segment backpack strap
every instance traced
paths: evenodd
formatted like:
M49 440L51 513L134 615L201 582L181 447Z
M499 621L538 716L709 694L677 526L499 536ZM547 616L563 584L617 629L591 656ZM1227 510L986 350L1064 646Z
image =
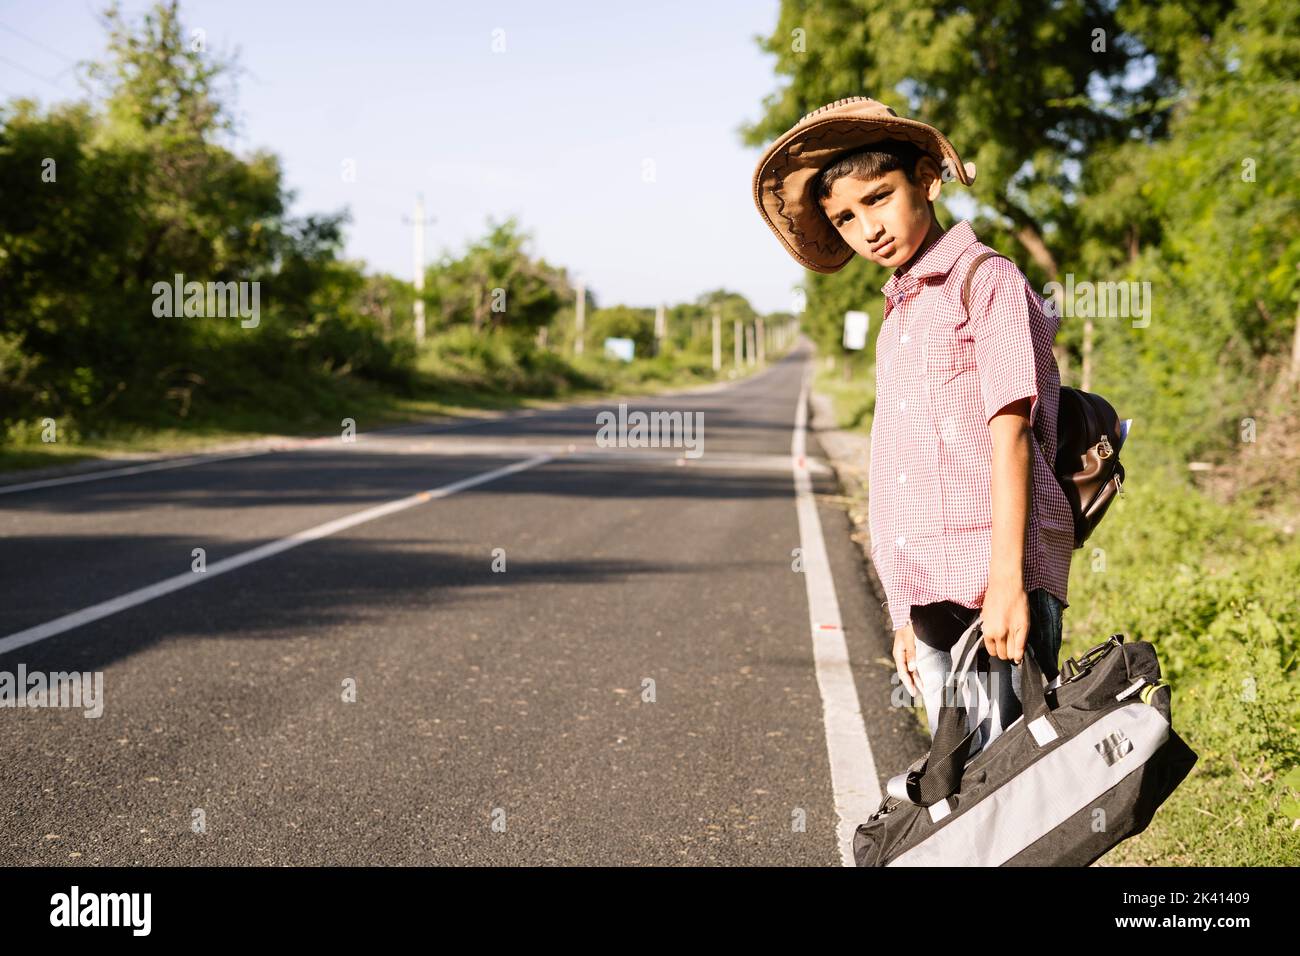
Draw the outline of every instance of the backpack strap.
M969 298L975 272L978 266L986 260L994 257L1003 258L1013 262L1010 258L995 251L989 251L977 255L970 263L964 280L961 295L961 304L966 315L970 319L969 304ZM1042 442L1039 430L1039 422L1035 422L1032 429L1041 446ZM1058 432L1059 430L1059 418L1058 420Z
M963 309L969 318L969 295L975 271L982 262L993 257L1007 258L1011 261L1008 257L994 251L989 251L976 256L968 267L961 294L961 301Z

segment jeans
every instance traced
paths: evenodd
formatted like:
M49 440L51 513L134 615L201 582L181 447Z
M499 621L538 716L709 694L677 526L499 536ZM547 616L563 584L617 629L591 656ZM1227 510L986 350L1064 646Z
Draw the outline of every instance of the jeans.
M945 696L945 684L952 679L952 659L949 651L981 611L945 601L911 608L912 625L915 636L916 661L931 738L936 733L941 707L963 704L963 698L950 685ZM978 677L988 695L992 708L969 752L972 756L990 743L1021 715L1020 684L1022 667L990 655L989 672ZM1045 589L1038 588L1029 592L1030 628L1027 643L1033 650L1037 662L1049 682L1059 674L1058 658L1062 640L1062 602ZM976 714L968 712L970 730L974 728Z

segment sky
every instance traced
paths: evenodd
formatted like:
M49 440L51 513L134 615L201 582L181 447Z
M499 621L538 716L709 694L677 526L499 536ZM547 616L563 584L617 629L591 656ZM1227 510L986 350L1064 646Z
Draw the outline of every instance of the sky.
M459 251L511 214L532 238L531 251L586 283L600 306L678 304L718 287L740 292L761 312L793 309L792 292L805 273L779 245L753 204L751 177L762 149L743 146L737 128L760 117L761 102L781 84L754 38L771 32L779 0L656 0L655 4L598 2L478 2L181 0L186 31L201 29L210 53L236 53L244 70L236 88L237 151L270 150L280 156L296 214L350 209L346 254L373 269L411 278L415 196L425 195L426 259ZM81 97L73 64L104 55L103 0L0 0L0 99L26 95L47 103ZM150 4L127 0L122 9L136 15Z

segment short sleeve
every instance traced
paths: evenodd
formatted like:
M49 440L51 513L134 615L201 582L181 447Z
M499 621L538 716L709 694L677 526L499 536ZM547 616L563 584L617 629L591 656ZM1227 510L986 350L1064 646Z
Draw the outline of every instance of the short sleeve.
M973 337L977 370L987 423L1005 405L1024 398L1031 399L1029 418L1030 426L1034 424L1039 398L1031 310L1038 310L1027 280L1016 265L1005 258L995 257L981 263L972 282L969 305L971 333Z

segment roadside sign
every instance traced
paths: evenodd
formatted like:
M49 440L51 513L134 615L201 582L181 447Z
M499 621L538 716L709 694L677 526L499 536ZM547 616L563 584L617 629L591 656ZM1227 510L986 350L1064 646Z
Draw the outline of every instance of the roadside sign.
M865 349L869 323L869 317L867 313L862 311L846 311L844 319L843 348L850 350L860 350Z

